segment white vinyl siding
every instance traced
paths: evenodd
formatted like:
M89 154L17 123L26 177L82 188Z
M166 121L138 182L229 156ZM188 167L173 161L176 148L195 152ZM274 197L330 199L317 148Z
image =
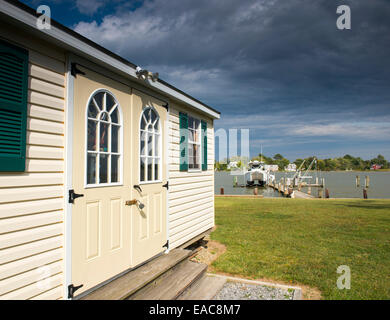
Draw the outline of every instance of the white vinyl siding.
M202 115L194 114L175 104L170 104L169 127L169 197L168 195L169 205L168 212L170 249L177 247L189 241L214 226L214 143L213 124L212 120ZM179 112L185 112L199 120L204 120L207 122L208 150L208 171L180 172L180 165L179 142L180 138L179 127Z
M63 299L63 266L64 252L63 248L64 236L64 144L65 74L65 57L53 49L45 51L56 58L39 53L37 48L46 49L29 39L21 43L29 48L29 71L28 112L27 128L26 169L24 173L0 172L0 299ZM20 36L15 32L15 40Z

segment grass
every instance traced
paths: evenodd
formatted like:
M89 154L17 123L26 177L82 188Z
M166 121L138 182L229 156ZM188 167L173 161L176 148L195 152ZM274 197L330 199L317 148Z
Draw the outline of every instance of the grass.
M212 233L211 238L226 245L228 250L212 264L216 271L254 278L266 278L291 283L308 285L320 289L323 299L390 299L390 200L313 200L291 199L252 199L220 197L215 199L217 229ZM336 270L339 265L348 265L351 270L351 290L339 290L336 285L339 275Z

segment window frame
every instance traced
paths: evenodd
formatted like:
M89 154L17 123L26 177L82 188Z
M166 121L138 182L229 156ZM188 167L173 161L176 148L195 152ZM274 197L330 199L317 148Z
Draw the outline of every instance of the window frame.
M144 185L158 183L163 183L162 175L163 153L162 135L163 135L161 120L160 116L157 110L152 105L148 105L143 107L140 116L138 126L138 134L139 132L138 139L138 180L140 185ZM155 112L158 123L158 131L157 133L153 131L153 143L152 141L153 149L153 156L145 155L141 155L141 136L142 132L149 133L146 126L145 129L141 129L141 125L143 118L144 113L148 110L152 110ZM141 178L141 164L142 158L147 159L159 159L159 170L158 174L159 179L146 180L142 181ZM159 155L155 157L155 138L156 134L158 137L158 145ZM152 179L154 176L155 171L154 166L152 166ZM145 171L145 178L147 178L147 171ZM145 146L147 146L147 142L145 139ZM147 166L144 167L147 168Z
M120 105L114 93L109 90L105 88L100 88L93 91L89 97L85 109L85 139L84 152L85 156L84 173L84 188L86 189L95 188L108 187L123 186L123 151L124 147L123 134L123 113ZM118 126L119 128L119 132L118 136L119 140L118 145L119 153L111 153L111 145L108 144L110 151L108 152L102 152L98 150L94 152L90 152L88 149L88 121L90 120L95 121L99 123L96 130L97 148L100 144L100 130L99 130L101 122L105 123L112 124L112 121L108 122L100 120L101 110L98 114L95 119L88 117L89 106L91 102L93 97L100 92L110 94L116 103L119 116ZM113 182L89 184L87 183L88 165L88 153L96 154L96 168L99 168L99 170L96 174L96 179L98 183L100 179L100 154L115 155L119 156L119 161L118 170L119 168L118 182ZM110 181L111 179L111 162L109 159L107 166L107 176ZM111 137L111 130L109 130L109 134Z
M201 125L202 120L199 118L190 114L187 114L188 120L188 139L187 143L188 161L188 168L187 172L201 172L202 170L202 156L203 152L202 146L203 148ZM190 168L190 159L189 148L190 144L195 145L197 145L199 149L198 158L198 168ZM197 132L198 130L198 133L199 143L193 142L190 141L190 121L191 117L194 120L199 122Z

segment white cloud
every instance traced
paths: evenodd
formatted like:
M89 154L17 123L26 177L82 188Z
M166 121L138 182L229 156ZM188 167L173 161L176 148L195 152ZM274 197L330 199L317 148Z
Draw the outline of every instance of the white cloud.
M384 140L390 138L390 129L388 123L368 122L358 122L354 123L343 122L339 123L333 123L317 125L303 125L292 128L291 133L292 135L303 136L309 136L313 137L320 136L337 136L341 138L344 137L350 137L370 139L379 139Z

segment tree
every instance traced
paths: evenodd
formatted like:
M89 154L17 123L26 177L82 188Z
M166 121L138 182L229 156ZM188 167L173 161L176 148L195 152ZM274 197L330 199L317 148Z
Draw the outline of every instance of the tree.
M300 159L296 159L294 162L297 167L297 170L299 168L304 160L299 158Z
M284 158L281 154L277 153L279 154L275 154L273 158L273 159L278 160L283 160Z

